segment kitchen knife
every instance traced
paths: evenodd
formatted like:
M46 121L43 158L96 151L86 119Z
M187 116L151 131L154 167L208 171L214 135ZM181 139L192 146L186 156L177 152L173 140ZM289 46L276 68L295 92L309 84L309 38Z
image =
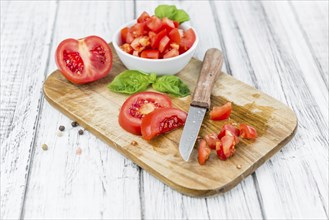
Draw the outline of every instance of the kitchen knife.
M182 157L187 162L193 149L200 130L201 125L206 112L210 107L210 98L213 86L217 78L221 72L221 68L223 63L223 56L220 50L213 48L207 50L203 62L202 68L200 72L196 87L192 96L192 100L181 138L179 145L179 151Z

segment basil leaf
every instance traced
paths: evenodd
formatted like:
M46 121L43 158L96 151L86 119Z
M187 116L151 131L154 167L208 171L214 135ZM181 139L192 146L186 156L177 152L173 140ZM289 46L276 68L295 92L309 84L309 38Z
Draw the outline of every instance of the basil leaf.
M135 70L126 70L121 73L114 78L114 79L108 86L109 89L114 92L129 94L134 94L134 93L146 90L148 86L152 83L156 81L156 74L152 73L151 75Z
M180 97L184 97L190 94L190 91L187 85L182 82L177 76L170 75L166 75L158 78L155 83L152 84L153 89L157 90L158 91L167 93Z
M172 20L173 20L177 10L176 6L172 5L160 5L156 7L155 11L155 15L160 18L166 17Z
M190 19L189 15L183 10L182 9L178 9L176 12L175 16L174 16L173 20L178 21L180 24L186 21L189 21Z

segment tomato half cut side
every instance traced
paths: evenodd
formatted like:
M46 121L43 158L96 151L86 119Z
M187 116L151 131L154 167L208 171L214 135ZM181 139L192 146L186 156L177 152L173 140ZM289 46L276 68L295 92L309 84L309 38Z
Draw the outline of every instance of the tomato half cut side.
M198 161L200 165L204 165L209 158L211 151L211 149L207 147L206 142L204 139L201 139L199 146L198 153Z
M162 109L157 109L143 117L142 120L141 125L141 129L142 137L146 140L150 140L155 137L161 134L166 133L184 125L186 120L187 114L187 113L181 110L174 108L160 108Z
M232 106L231 102L229 102L222 106L217 106L213 107L213 108L210 113L210 119L215 120L224 120L228 118L229 118L230 115L232 110Z
M72 39L67 39L61 42L57 48L56 53L56 63L59 69L66 78L71 82L77 84L83 84L95 81L108 75L111 69L112 65L112 53L111 49L107 43L101 38L97 36L89 36L80 40Z
M122 128L131 133L139 135L141 134L141 121L143 117L156 109L163 108L167 108L172 106L171 99L167 96L159 93L153 92L141 92L133 95L128 98L123 104L120 110L119 117L119 123Z

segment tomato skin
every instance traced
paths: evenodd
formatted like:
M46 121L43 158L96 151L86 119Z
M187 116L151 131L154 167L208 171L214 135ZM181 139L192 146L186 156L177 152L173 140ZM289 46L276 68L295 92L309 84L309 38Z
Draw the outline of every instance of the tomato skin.
M141 129L142 137L146 140L150 140L155 137L161 134L166 133L184 125L186 120L187 114L187 113L179 109L173 108L160 108L162 109L157 109L146 115L142 119L141 125Z
M133 95L128 98L123 104L120 110L119 117L119 123L122 128L129 132L133 134L140 135L141 133L141 126L142 118L147 114L151 112L156 109L163 108L168 108L172 106L171 101L169 97L160 93L152 92L141 92Z
M141 54L141 57L144 58L154 59L158 59L160 54L158 50L154 50L151 49L147 50L143 50Z
M204 165L209 158L211 151L211 149L207 147L206 142L204 139L201 139L199 146L198 153L198 161L200 165Z
M184 32L184 35L182 39L181 40L180 45L180 49L183 53L184 52L191 48L194 43L196 39L196 36L192 28L190 28Z
M172 29L169 33L169 35L168 35L171 41L179 45L181 42L181 36L177 28Z
M56 50L56 63L58 68L64 76L66 78L71 82L75 84L83 84L95 81L104 77L108 75L112 67L112 53L111 49L105 40L97 36L90 36L77 40L72 38L64 40L59 44ZM84 49L88 47L88 50Z
M240 134L241 138L252 139L256 139L257 137L257 132L255 128L249 125L245 124L240 124Z
M144 11L138 18L137 21L139 23L143 23L150 19L150 17L148 13Z
M153 16L146 22L146 26L152 31L156 33L161 30L162 24L162 23L161 19L155 16Z
M176 49L171 49L170 51L163 55L163 58L169 58L174 57L179 55L179 51Z
M213 133L205 135L204 139L205 139L206 142L211 149L216 149L216 142L221 141L218 138L216 133Z
M220 160L225 160L230 157L235 153L235 140L233 136L225 135L227 136L222 137L220 142L217 142L216 144L216 148L217 154Z
M230 115L232 110L232 106L231 102L229 102L224 105L219 107L217 106L213 107L212 111L210 113L210 119L215 120L224 120L228 118L229 118Z

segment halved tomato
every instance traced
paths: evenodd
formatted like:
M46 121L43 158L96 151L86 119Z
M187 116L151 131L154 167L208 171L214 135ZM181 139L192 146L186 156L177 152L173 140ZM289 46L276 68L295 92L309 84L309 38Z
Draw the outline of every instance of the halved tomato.
M169 37L171 41L177 44L180 44L181 42L181 36L179 30L176 28L172 29L169 33Z
M162 27L162 23L161 19L155 16L153 16L146 22L146 26L152 31L157 33L161 28Z
M58 46L56 52L56 63L59 69L66 78L71 82L77 84L83 84L94 81L107 76L111 69L112 65L112 53L111 49L105 40L97 36L89 36L80 40L72 39L67 39L61 42Z
M187 51L190 47L191 48L196 39L196 36L193 30L193 29L190 28L184 32L184 35L182 39L181 40L180 46L180 50L183 52Z
M230 115L232 110L232 106L231 102L229 102L222 106L217 106L213 107L212 111L210 113L210 119L215 120L224 120L228 118L229 118Z
M220 160L225 160L230 157L235 153L235 140L233 136L225 135L227 136L222 137L220 142L217 142L216 144L216 148L217 154Z
M148 13L144 11L138 18L137 21L138 23L142 23L145 22L150 19L150 17Z
M205 135L205 137L204 138L206 142L211 149L216 149L216 142L220 141L219 140L216 133L212 133Z
M204 139L201 139L199 146L198 153L198 161L200 165L204 165L209 158L211 151L211 149L207 147L206 142Z
M179 51L176 49L171 49L171 50L163 55L163 58L169 58L174 57L179 55Z
M120 111L119 116L119 123L122 128L131 133L139 135L141 134L141 121L143 117L156 109L163 108L167 108L172 106L171 99L167 96L159 93L151 92L141 92L133 95L128 98L123 104Z
M240 134L241 138L252 139L256 139L257 137L257 132L255 128L249 125L245 124L240 124Z
M141 56L142 58L157 59L158 59L160 54L158 50L154 50L151 49L147 50L142 51Z
M187 114L187 113L181 110L174 108L162 108L160 109L156 109L142 118L141 126L141 130L142 136L145 140L150 140L155 137L159 135L173 130L184 125L186 120Z

